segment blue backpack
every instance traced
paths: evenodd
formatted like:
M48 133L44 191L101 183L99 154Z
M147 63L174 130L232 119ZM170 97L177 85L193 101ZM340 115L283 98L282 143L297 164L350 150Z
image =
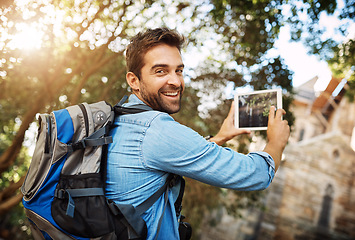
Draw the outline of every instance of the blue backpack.
M84 103L46 114L39 114L39 125L36 146L27 176L21 190L23 194L23 203L26 214L30 222L32 234L35 239L108 239L112 240L119 239L146 239L147 227L140 215L146 211L160 196L177 182L178 175L171 175L165 185L139 206L125 205L116 204L105 197L105 184L107 145L112 142L112 137L108 135L115 117L121 114L132 114L150 110L152 109L145 105L137 105L127 108L122 106L128 97L124 97L118 104L113 107L104 101L91 104ZM181 204L182 195L176 206L178 211Z

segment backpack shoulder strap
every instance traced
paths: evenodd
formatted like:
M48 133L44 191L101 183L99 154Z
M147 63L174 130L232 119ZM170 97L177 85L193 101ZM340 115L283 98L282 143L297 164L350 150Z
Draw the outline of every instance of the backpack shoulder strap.
M146 111L150 111L153 110L152 108L144 104L137 104L127 107L123 107L123 103L129 98L125 95L113 108L115 112L116 115L129 114L133 114L142 112Z
M180 176L172 174L170 174L167 179L164 185L161 187L153 194L147 199L139 205L136 207L136 211L141 215L142 214L150 208L159 198L166 190L172 188L176 183L178 177L180 177Z
M110 200L107 201L109 207L112 212L117 216L120 212L124 215L127 222L131 229L130 230L131 234L137 233L141 233L145 223L140 216L154 204L164 192L166 193L164 202L165 201L163 213L160 217L157 231L157 235L158 235L165 210L167 204L168 196L168 190L176 184L177 180L181 176L170 174L167 179L164 185L158 189L155 193L142 203L136 207L134 207L130 204L118 204Z
M177 217L179 217L181 213L182 207L182 201L184 193L185 187L185 180L182 176L178 176L180 177L180 189L178 197L176 200L174 204Z
M169 174L167 179L163 186L159 188L159 189L143 202L135 208L131 205L127 205L117 204L112 201L108 203L110 208L113 212L117 212L116 207L120 210L126 218L126 219L133 228L139 231L142 227L142 222L138 219L136 217L141 215L145 212L158 200L161 195L165 192L164 207L163 213L160 217L157 231L156 238L158 237L159 232L162 221L163 216L165 211L168 200L168 192L171 188L177 184L178 179L180 179L180 190L179 195L174 205L175 205L176 214L180 216L182 198L184 193L185 181L181 176L173 174ZM126 114L133 114L153 110L152 108L144 104L138 104L132 105L128 107L122 107L123 103L127 100L128 96L124 96L113 108L116 116ZM134 212L137 214L132 214Z

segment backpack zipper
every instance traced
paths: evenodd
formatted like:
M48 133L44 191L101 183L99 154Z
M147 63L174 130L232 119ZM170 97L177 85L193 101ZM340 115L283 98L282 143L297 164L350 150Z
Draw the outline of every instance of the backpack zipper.
M52 135L51 130L52 132L51 125L52 125L51 120L49 115L44 116L46 117L47 128L46 135L46 139L45 144L44 153L50 153L51 137Z
M79 106L83 114L85 124L86 136L87 138L89 134L89 125L88 114L86 109L84 105L85 104L80 104L77 106Z

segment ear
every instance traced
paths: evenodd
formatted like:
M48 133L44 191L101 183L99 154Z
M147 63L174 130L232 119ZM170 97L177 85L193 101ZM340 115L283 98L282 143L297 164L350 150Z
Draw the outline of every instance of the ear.
M138 77L132 72L128 72L126 75L126 80L129 85L132 89L133 92L138 92L140 88L140 85Z

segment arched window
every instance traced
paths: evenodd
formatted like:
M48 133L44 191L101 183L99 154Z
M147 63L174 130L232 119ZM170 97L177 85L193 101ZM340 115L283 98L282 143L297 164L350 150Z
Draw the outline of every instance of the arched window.
M303 127L300 131L298 141L302 141L304 138L305 129Z
M328 229L330 221L332 204L334 192L333 186L330 184L328 184L325 190L325 194L323 198L322 206L321 211L318 222L318 226L325 229Z
M333 152L333 159L336 161L338 161L340 157L340 153L338 149L335 149Z

